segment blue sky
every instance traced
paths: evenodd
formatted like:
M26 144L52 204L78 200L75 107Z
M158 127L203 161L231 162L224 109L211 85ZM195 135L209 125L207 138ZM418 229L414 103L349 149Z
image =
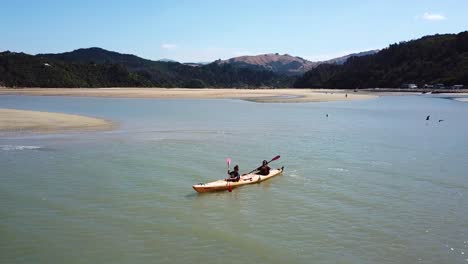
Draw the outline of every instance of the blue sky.
M468 29L468 1L464 0L380 0L342 1L271 0L267 1L241 0L230 1L216 0L178 0L166 1L136 0L132 1L112 0L0 0L0 49L32 54L65 52L79 48L98 47L124 53L129 53L153 60L168 58L184 62L212 61L219 58L224 59L236 56L269 53L285 53L313 60L323 60L355 52L387 47L391 43L418 38L428 34L443 33L457 33Z

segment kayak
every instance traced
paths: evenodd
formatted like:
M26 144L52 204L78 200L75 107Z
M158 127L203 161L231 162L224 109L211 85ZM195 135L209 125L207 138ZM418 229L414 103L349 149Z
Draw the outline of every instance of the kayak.
M245 185L263 182L269 179L282 174L284 167L276 169L271 169L269 175L247 174L241 176L239 182L228 182L224 180L219 180L207 183L200 183L192 186L194 190L200 193L205 192L210 192L230 190Z

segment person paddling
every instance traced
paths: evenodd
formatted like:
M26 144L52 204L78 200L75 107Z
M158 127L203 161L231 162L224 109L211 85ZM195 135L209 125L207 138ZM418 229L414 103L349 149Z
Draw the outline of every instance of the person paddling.
M235 167L234 165L234 169L233 171L229 171L228 169L228 173L230 176L229 178L225 179L225 181L234 182L236 182L240 180L239 167L237 164Z
M255 174L262 175L269 175L270 171L271 168L268 165L268 161L264 160L262 163L262 167L261 165L258 169L258 172Z

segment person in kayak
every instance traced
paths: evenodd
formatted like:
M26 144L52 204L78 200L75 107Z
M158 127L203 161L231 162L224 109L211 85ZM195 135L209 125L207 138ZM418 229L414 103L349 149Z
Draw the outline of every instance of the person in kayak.
M271 168L268 165L268 161L264 160L262 163L262 167L261 165L258 169L258 172L255 174L262 175L269 175L270 171Z
M233 172L228 170L228 174L230 175L230 178L225 179L225 181L234 182L238 182L240 180L239 167L240 166L236 165L235 164Z

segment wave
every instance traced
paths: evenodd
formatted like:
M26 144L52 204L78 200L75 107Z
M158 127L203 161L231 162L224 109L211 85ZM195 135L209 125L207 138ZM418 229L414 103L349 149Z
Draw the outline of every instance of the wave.
M291 173L293 174L289 174L288 176L295 178L303 179L305 177L295 174Z
M21 150L37 150L42 148L39 146L32 146L14 145L0 145L0 150L4 151Z
M391 166L392 164L392 163L384 161L370 161L370 164L377 166Z
M334 168L328 168L328 170L338 171L343 172L348 172L349 170L342 168L338 168L332 167Z
M295 179L296 180L306 181L310 180L308 179L303 175L297 172L297 170L291 170L293 171L289 171L289 173L285 174L288 176Z

